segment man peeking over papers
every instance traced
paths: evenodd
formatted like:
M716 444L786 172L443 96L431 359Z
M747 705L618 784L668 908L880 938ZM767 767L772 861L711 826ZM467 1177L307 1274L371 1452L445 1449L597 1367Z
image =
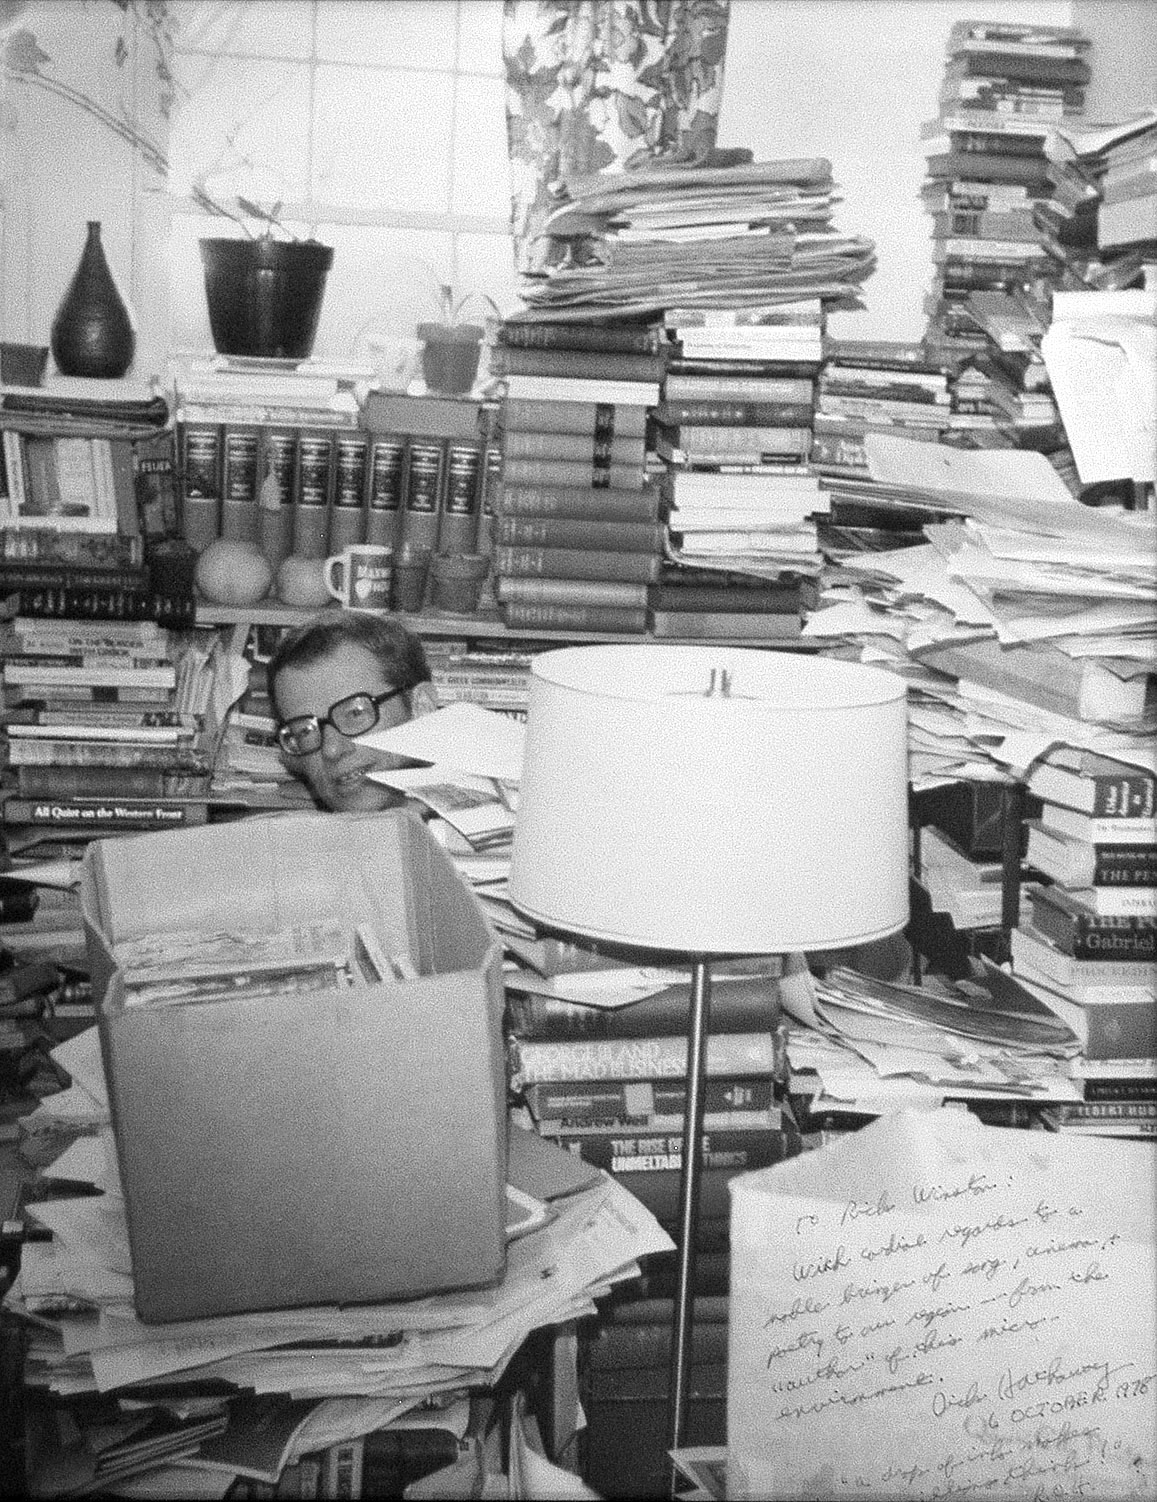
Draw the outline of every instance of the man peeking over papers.
M405 759L363 745L357 739L373 729L391 729L438 707L424 648L418 638L393 619L362 612L343 610L316 616L283 636L268 666L268 689L277 721L279 745L289 767L308 787L320 807L336 812L375 812L404 804L404 794L370 779L369 771L406 765Z

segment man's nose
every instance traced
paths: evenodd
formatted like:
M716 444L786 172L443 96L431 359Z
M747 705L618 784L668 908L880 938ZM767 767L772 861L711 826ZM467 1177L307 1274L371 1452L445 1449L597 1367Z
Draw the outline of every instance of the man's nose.
M323 755L329 759L335 759L341 756L347 751L350 744L348 738L344 736L331 724L327 723L322 728L322 740L321 751Z

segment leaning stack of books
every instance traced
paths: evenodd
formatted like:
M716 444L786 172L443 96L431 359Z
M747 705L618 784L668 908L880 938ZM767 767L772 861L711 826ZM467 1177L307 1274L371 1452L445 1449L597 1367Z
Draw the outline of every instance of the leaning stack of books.
M825 339L824 358L818 374L811 463L825 481L843 478L868 479L868 468L863 439L866 432L898 432L913 438L935 440L951 426L951 364L933 355L918 341Z
M212 736L208 712L212 671L208 656L189 640L151 622L45 620L17 617L4 624L2 683L7 793L3 813L10 841L18 829L26 845L45 838L61 842L85 841L101 834L203 823L207 818Z
M657 577L664 537L659 491L646 475L647 415L658 399L665 355L660 329L653 320L577 325L513 319L500 326L490 369L504 383L501 417L503 461L492 530L495 592L504 620L511 627L640 634L646 627L646 584Z
M1028 821L1027 859L1050 880L1028 889L1032 917L1011 933L1014 974L1043 1002L1067 1020L1084 1042L1077 1071L1084 1084L1085 1106L1054 1107L1057 1129L1125 1135L1157 1135L1157 774L1154 769L1064 747L1033 768L1027 785L1041 797L1040 818Z
M928 173L923 196L932 218L934 278L925 306L930 318L929 335L942 353L963 353L981 346L967 309L969 295L976 291L1011 291L1039 280L1055 281L1064 270L1043 243L1045 237L1034 211L1035 201L1048 196L1052 180L1046 148L1058 123L1080 116L1091 71L1087 58L1090 42L1078 29L1013 22L959 21L950 28L940 114L922 128Z
M357 427L361 399L370 368L217 355L179 360L173 370L181 494L181 523L184 539L199 551L218 537L258 543L275 568L288 553L317 558L364 540L368 459L366 434Z

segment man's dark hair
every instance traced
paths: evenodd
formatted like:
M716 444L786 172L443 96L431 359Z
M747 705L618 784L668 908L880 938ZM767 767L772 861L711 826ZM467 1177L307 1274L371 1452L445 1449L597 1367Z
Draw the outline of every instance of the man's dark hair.
M398 621L364 612L340 610L318 615L283 635L268 664L267 673L268 691L276 706L276 679L288 667L305 667L324 660L344 644L351 643L366 648L379 662L390 685L409 691L432 678L422 642Z

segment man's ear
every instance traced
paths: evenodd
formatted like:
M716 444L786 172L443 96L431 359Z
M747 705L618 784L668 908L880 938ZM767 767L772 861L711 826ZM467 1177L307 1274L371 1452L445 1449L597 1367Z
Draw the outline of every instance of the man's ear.
M421 682L411 690L409 697L412 717L416 717L433 712L439 708L436 690L432 682Z

